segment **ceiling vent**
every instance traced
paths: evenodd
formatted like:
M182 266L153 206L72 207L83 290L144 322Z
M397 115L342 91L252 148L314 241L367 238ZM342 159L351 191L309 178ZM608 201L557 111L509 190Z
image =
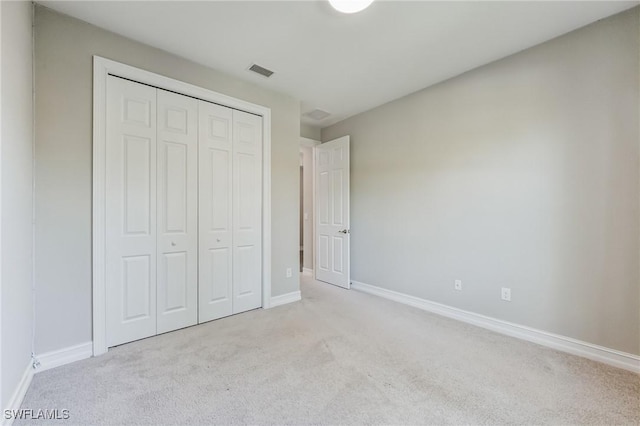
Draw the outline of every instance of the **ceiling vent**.
M325 111L318 109L316 109L312 111L305 114L307 116L315 120L322 120L330 116L331 114Z
M249 69L249 70L268 78L275 73L274 72L259 65L255 64L253 64Z

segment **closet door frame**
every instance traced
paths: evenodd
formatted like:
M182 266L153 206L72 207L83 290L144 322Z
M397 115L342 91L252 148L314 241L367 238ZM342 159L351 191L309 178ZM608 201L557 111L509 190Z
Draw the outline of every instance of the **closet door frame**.
M106 267L106 190L105 186L106 174L106 123L107 77L111 75L222 105L231 108L261 116L263 124L262 183L262 309L270 309L271 289L271 109L164 76L127 65L98 56L93 56L93 167L92 190L92 277L93 309L93 357L107 352L106 331L106 283L105 279Z

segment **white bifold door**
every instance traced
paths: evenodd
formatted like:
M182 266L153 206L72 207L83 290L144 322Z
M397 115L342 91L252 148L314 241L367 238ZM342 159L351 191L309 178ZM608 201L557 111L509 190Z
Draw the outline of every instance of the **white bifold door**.
M156 334L156 269L156 172L157 162L156 89L115 78L108 78L107 96L106 197L106 281L107 313L107 345L111 346Z
M200 184L199 222L200 226L199 269L200 284L199 291L199 318L202 322L261 307L262 301L261 283L262 199L262 118L257 116L206 102L200 101L199 119L200 133L199 162Z
M261 246L262 118L109 75L107 82L106 129L106 282L107 346L113 346L255 308L261 307Z
M198 255L198 176L197 172L198 142L197 100L158 89L157 94L157 198L156 202L157 210L157 334L192 325L197 323L197 301L198 279L197 275Z

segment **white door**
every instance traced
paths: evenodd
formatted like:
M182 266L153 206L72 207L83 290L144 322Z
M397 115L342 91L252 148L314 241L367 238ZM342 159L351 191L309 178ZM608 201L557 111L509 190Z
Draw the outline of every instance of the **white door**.
M106 281L107 345L112 346L150 336L156 333L156 89L111 76L107 80L106 131L106 209L105 213L106 233Z
M257 116L206 102L200 100L199 105L199 313L199 323L260 307L262 303L262 252L261 248L262 230L262 118Z
M257 308L262 305L262 123L262 117L236 110L233 110L233 241L233 314Z
M189 97L162 90L157 90L157 272L157 333L162 333L197 324L198 316L198 268L198 221L197 163L198 155L198 101Z
M233 268L232 259L233 255L232 202L232 160L233 154L232 109L199 100L198 104L199 110L199 322L205 322L233 314Z
M349 192L350 184L349 135L322 144L315 147L315 179L316 193L315 236L316 248L315 263L316 279L346 288L350 288L350 230L349 205L350 199Z
M106 160L106 276L107 346L113 346L262 306L262 118L257 116L119 78L110 76L107 83Z

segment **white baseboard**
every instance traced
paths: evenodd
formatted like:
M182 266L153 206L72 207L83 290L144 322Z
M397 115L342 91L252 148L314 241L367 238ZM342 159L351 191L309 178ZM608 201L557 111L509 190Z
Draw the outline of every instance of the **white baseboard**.
M313 269L307 268L303 268L302 274L306 276L313 276Z
M93 346L92 342L85 343L62 349L45 353L35 357L40 364L35 371L30 361L14 393L11 397L5 410L19 410L35 373L38 373L56 367L91 357L93 352ZM0 424L3 426L8 426L12 424L15 419L4 419L4 410Z
M301 300L301 291L292 292L277 296L271 297L270 302L270 306L271 308L286 304L295 302Z
M628 370L640 374L640 356L596 345L568 337L501 320L412 296L352 280L352 289L384 298L477 326L510 336L535 343L565 352Z
M29 362L13 394L9 400L7 406L5 410L19 410L21 406L28 389L30 385L34 375L34 370L31 363L31 359L29 359ZM0 424L3 426L8 426L13 424L14 418L8 419L4 419L4 410L3 413L2 420Z
M40 364L36 372L40 372L77 361L89 358L93 355L93 346L92 342L87 342L85 343L41 354L36 357Z

